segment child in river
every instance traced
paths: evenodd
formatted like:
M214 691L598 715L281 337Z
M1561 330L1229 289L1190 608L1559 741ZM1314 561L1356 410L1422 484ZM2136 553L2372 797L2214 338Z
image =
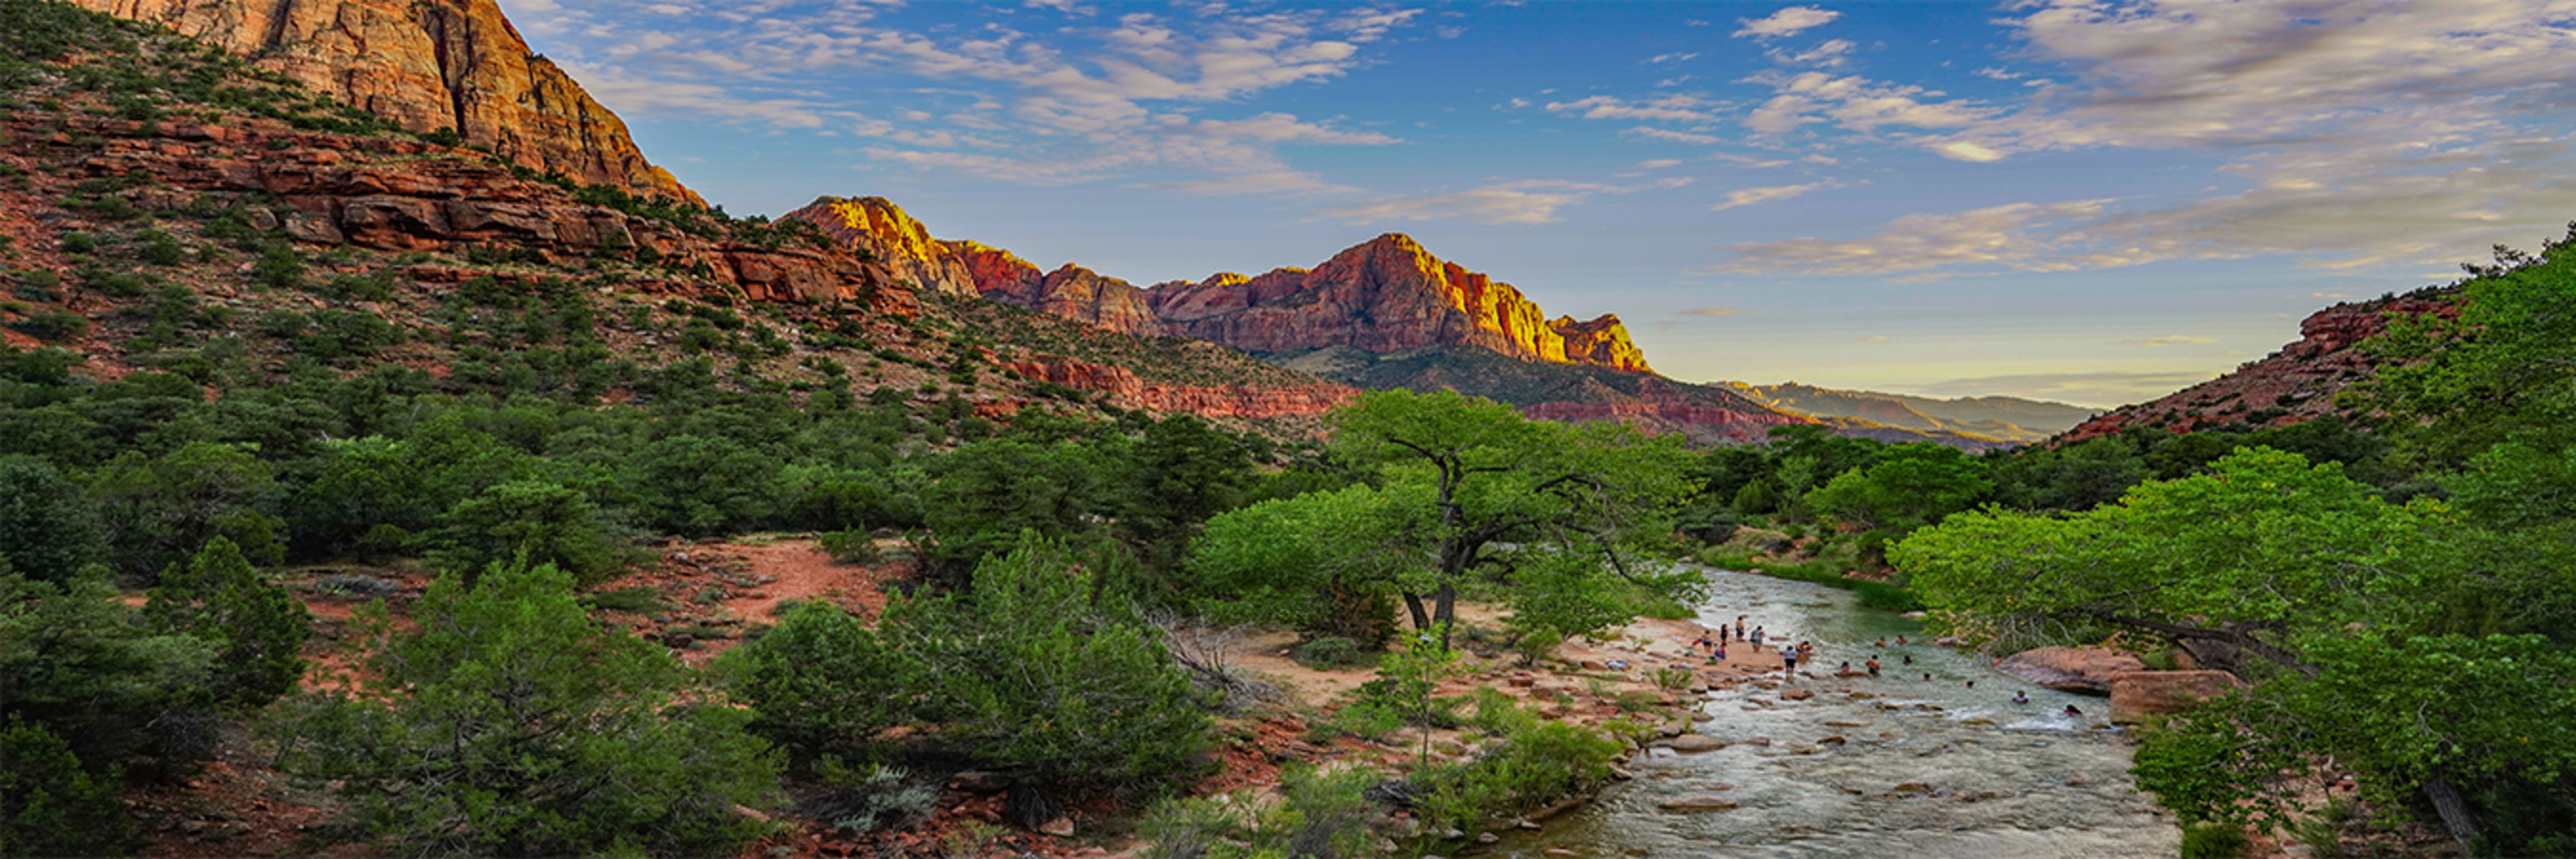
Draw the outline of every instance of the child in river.
M1867 673L1874 678L1880 676L1882 666L1877 657L1874 655L1865 662Z

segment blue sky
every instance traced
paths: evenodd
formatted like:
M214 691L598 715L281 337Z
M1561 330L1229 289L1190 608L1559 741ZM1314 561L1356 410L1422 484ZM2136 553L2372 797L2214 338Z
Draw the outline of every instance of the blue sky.
M2296 338L2297 319L2332 302L2445 281L2497 242L2531 249L2576 218L2576 167L2566 140L2576 71L2576 3L2551 0L1908 3L1226 3L501 0L523 34L627 120L647 155L733 214L782 213L821 195L892 197L940 235L1007 247L1045 268L1072 261L1139 284L1315 263L1384 231L1409 232L1440 256L1515 284L1553 313L1619 313L1659 370L1685 380L1782 381L1938 395L2013 394L2104 406L2146 399L2230 369Z

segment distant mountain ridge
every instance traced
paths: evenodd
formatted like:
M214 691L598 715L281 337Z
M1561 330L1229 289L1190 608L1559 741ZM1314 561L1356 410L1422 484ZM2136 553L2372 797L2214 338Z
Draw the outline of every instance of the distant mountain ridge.
M1048 272L1004 250L969 241L935 239L920 222L883 197L826 197L782 217L810 222L832 237L870 254L925 290L973 294L1131 334L1193 337L1250 352L1273 352L1346 345L1381 352L1445 345L1473 345L1522 360L1598 366L1627 371L1649 371L1647 361L1615 314L1582 321L1564 315L1553 320L1516 288L1432 255L1411 237L1390 233L1342 251L1313 269L1282 267L1254 277L1222 272L1197 282L1174 281L1143 288L1070 263Z
M1548 315L1515 287L1435 256L1409 236L1390 232L1341 251L1312 269L1283 267L1252 277L1232 272L1142 287L1069 263L1049 271L1004 250L972 241L936 238L921 222L884 197L823 197L781 218L812 224L842 246L870 259L926 294L972 295L1129 335L1178 337L1229 346L1292 370L1363 388L1450 389L1511 404L1533 417L1570 421L1616 420L1714 445L1760 442L1774 426L1824 424L1841 434L1897 442L1929 440L1976 451L2044 438L2047 434L1987 415L2036 409L2050 422L2073 423L2048 409L2071 407L2014 400L2011 407L1802 388L1802 402L1839 397L1853 406L1792 411L1764 401L1779 391L1679 382L1656 374L1615 314L1586 321ZM1109 385L1097 371L1063 372L1032 367L1022 371L1084 389ZM1931 417L1909 404L1917 402L1953 417Z
M1893 427L1958 433L2026 444L2047 439L2099 414L2100 410L2060 403L2002 396L1943 399L1878 392L1828 389L1791 382L1775 385L1755 385L1738 382L1727 385L1766 405L1795 413L1824 418L1855 418Z

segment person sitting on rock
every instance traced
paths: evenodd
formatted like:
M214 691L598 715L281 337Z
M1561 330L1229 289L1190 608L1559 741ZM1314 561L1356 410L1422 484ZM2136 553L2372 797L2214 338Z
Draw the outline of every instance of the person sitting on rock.
M1845 661L1840 664L1836 673L1846 675L1853 673L1851 662Z

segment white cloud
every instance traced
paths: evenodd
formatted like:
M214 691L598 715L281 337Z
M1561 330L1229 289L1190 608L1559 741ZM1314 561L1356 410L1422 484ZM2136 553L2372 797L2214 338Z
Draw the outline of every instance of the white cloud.
M1687 61L1701 55L1697 52L1681 52L1679 53L1667 53L1654 56L1644 61L1647 64L1660 64Z
M1766 17L1758 19L1739 19L1743 27L1732 34L1736 37L1775 38L1790 36L1806 30L1838 19L1842 13L1812 6L1792 6L1783 8Z
M1699 144L1714 144L1728 142L1723 138L1713 135L1685 132L1681 132L1649 127L1634 127L1623 131L1624 134L1671 142Z
M1726 200L1712 207L1712 211L1721 211L1739 207L1795 198L1819 189L1833 187L1828 183L1819 182L1793 185L1746 188L1729 192Z
M1828 277L1905 275L1919 277L1939 276L1964 267L2034 271L2062 271L2102 264L2105 260L2080 257L2069 252L2076 239L2044 236L2045 228L2100 217L2108 200L2085 200L2050 204L2016 203L1942 215L1909 215L1897 219L1876 235L1850 240L1807 238L1729 245L1733 258L1709 268L1709 272Z
M1577 113L1586 119L1613 119L1637 121L1673 121L1699 123L1713 123L1718 118L1706 109L1713 104L1698 97L1686 94L1675 94L1641 101L1628 101L1608 96L1592 96L1569 102L1550 102L1544 106L1547 111L1558 113Z
M1454 193L1396 198L1363 205L1324 210L1320 215L1361 224L1394 220L1462 220L1496 224L1536 224L1554 222L1558 209L1581 202L1596 194L1625 194L1682 187L1694 181L1686 177L1673 177L1636 185L1616 185L1555 180L1526 180L1489 185Z
M1836 39L1826 41L1808 50L1794 53L1783 49L1772 49L1765 54L1775 62L1790 65L1809 65L1830 68L1844 65L1856 47L1855 43L1847 40Z

